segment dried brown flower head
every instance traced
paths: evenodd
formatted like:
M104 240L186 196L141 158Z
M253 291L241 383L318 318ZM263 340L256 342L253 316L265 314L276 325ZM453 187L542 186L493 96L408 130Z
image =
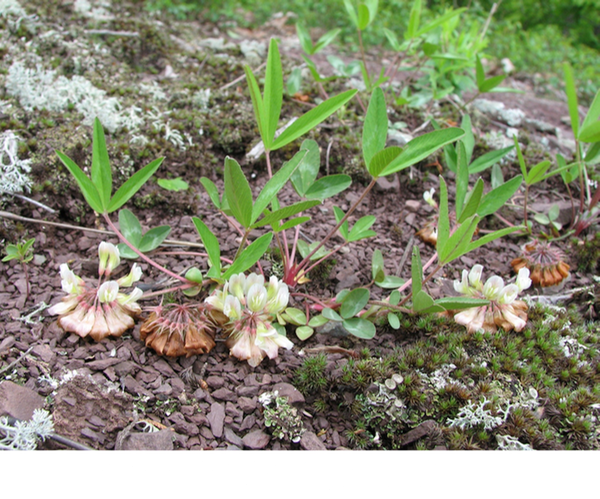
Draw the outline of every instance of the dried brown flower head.
M527 267L530 271L530 278L535 286L539 284L542 288L557 285L569 276L569 271L570 267L565 261L565 254L558 248L551 246L549 242L535 240L524 245L520 256L510 262L516 273L522 268Z
M173 303L157 306L142 325L140 331L141 339L145 341L147 347L154 349L160 355L165 355L170 357L198 355L209 352L215 345L214 337L217 325L206 313L206 304L179 304Z

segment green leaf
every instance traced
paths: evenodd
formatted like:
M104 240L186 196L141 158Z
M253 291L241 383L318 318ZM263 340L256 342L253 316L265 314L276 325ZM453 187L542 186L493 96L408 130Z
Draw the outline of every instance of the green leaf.
M211 265L208 275L210 277L219 278L221 273L220 246L217 238L201 219L197 217L192 217L192 220L199 234L203 244L207 252L209 261Z
M593 143L600 142L600 120L590 124L586 126L582 127L579 137L580 141L588 143Z
M112 175L110 163L106 146L104 133L102 125L97 116L94 120L93 131L93 137L91 175L91 179L97 189L101 199L104 211L109 204L112 191Z
M288 323L299 326L307 324L307 318L305 313L301 310L292 307L288 307L281 315L287 324Z
M472 251L499 238L512 233L523 229L523 226L516 226L502 229L486 235L480 238L475 241L471 241L468 247L468 251Z
M233 263L225 272L222 277L225 280L233 275L245 271L254 265L266 252L271 242L273 235L272 233L268 233L261 236L246 248L243 251Z
M306 153L299 162L299 166L293 173L290 179L296 191L301 197L305 197L306 192L314 182L319 172L320 166L320 151L317 142L311 139L307 139L303 141L299 151L292 159L292 162L300 152L305 151Z
M497 150L491 151L481 156L471 163L469 167L469 174L474 174L483 171L496 163L510 152L515 146L510 146Z
M314 329L310 327L306 326L299 326L301 327L296 328L296 336L302 341L306 340L314 334Z
M272 225L284 219L288 218L322 203L318 200L312 200L308 201L303 201L280 209L267 214L250 228L255 228L267 225Z
M469 179L469 175L466 148L462 140L456 144L457 157L456 162L457 167L456 178L456 187L455 204L457 219L459 219L464 209L465 198L468 190Z
M266 150L270 150L278 127L279 118L281 113L283 94L283 73L281 61L276 39L271 37L269 48L265 78L263 106L264 105L266 124L265 122L266 135L267 141L263 136L263 142Z
M390 304L390 305L397 306L401 298L401 296L398 290L394 290L390 295L388 300Z
M221 205L220 196L217 188L215 184L209 179L203 176L200 180L201 183L204 187L215 207L219 210L221 209Z
M600 88L597 92L585 118L582 125L582 129L593 123L597 121L600 116Z
M400 321L398 317L395 313L388 313L387 318L389 324L393 329L398 330L400 327Z
M176 192L183 191L187 190L189 188L189 184L180 177L173 179L158 179L157 182L159 186L167 190Z
M254 223L273 199L287 182L293 173L298 167L300 163L307 153L307 151L299 151L289 162L285 163L283 167L272 176L263 188L257 198L251 210L252 214L250 224Z
M416 312L424 311L431 308L435 306L434 301L425 291L421 290L417 293L413 295L413 310ZM444 309L440 307L441 311Z
M114 212L123 206L132 196L136 194L139 190L154 173L159 167L164 159L162 157L153 161L137 172L126 181L117 191L112 198L106 211L108 213Z
M489 300L472 298L466 297L446 297L435 300L435 304L440 306L447 310L459 310L476 307L484 306L489 304Z
M573 73L572 69L569 63L565 62L563 65L565 80L565 89L567 96L569 113L571 120L571 125L575 138L579 139L579 116L577 95L575 85Z
M475 215L457 228L453 234L449 238L443 252L439 253L439 262L442 264L446 264L455 259L458 258L467 252L467 248L477 227L477 225L480 219L477 215Z
M323 200L333 196L347 189L351 185L352 181L350 176L343 174L336 174L322 177L313 183L306 192L304 198Z
M331 30L326 33L322 36L318 40L314 47L314 54L319 52L333 41L341 31L341 29L337 28L332 30Z
M506 75L498 75L485 80L481 86L479 87L479 91L482 93L490 92L502 82L506 77Z
M142 227L137 217L128 209L120 209L118 217L120 231L131 244L137 248L139 248L139 244L142 238ZM136 259L138 255L134 253Z
M412 292L413 296L418 294L422 289L423 270L421 261L420 252L418 246L414 245L412 251L411 275L412 279Z
M374 178L378 178L381 173L391 162L395 160L402 151L402 148L397 146L392 146L382 150L375 154L368 165L368 171Z
M386 144L388 128L388 123L385 99L382 89L378 87L372 93L364 123L362 137L362 149L365 165L369 168L371 161L375 154L383 150Z
M399 52L401 51L401 47L397 37L394 32L393 32L386 28L383 28L384 33L389 42L393 51Z
M532 185L536 183L541 181L546 171L550 168L551 164L549 160L545 160L532 167L525 179L526 185Z
M502 170L498 164L494 164L492 167L491 176L491 181L492 189L494 189L500 186L504 183L504 177L502 171Z
M372 277L373 281L381 281L385 277L384 266L384 261L382 253L379 249L375 249L373 253L372 258Z
M329 99L323 102L299 118L286 129L273 143L270 150L276 150L288 144L304 134L329 117L352 98L356 94L357 90L349 90L345 92Z
M358 19L356 11L351 1L349 0L344 0L344 4L350 18L350 19L357 29L359 26Z
M92 182L79 167L68 157L59 151L55 151L61 161L74 177L81 190L84 197L89 206L97 213L104 213L104 208L102 200L95 186Z
M296 27L297 35L299 39L301 46L305 53L312 56L315 52L311 38L309 33L307 29L301 24L297 22Z
M328 319L321 314L315 316L309 320L308 325L311 327L315 328L320 327L327 323Z
M305 258L318 246L319 242L317 240L309 245L306 241L299 239L297 243L298 252L299 251L303 258ZM310 261L315 261L326 256L329 252L325 246L322 246L318 251L311 256Z
M471 163L472 155L474 149L475 141L472 130L472 125L470 117L468 114L465 114L462 119L461 124L461 129L463 129L465 133L464 137L461 140L465 147L466 159L466 163L469 164Z
M451 10L447 12L440 16L435 17L434 19L419 30L416 34L417 38L418 37L428 32L445 23L449 20L467 10L466 8L458 8L460 9Z
M361 318L355 317L356 318L347 319L342 322L343 327L352 335L362 339L372 339L376 333L376 329L373 323Z
M584 159L585 162L589 164L594 164L598 161L596 161L600 156L600 143L596 142L588 149Z
M165 225L153 228L147 231L142 237L138 247L139 250L144 253L151 251L157 248L168 236L171 230L170 226Z
M491 191L482 198L476 213L482 218L496 212L500 208L511 198L518 189L521 184L523 179L522 175L518 175Z
M405 283L405 280L399 277L387 275L381 280L374 283L379 287L385 289L392 289L397 288L401 286Z
M370 297L370 293L368 289L364 288L355 288L346 295L341 304L340 312L341 318L348 319L353 317L361 311L367 304Z
M361 218L355 223L350 232L348 236L348 241L352 242L377 234L367 230L376 222L376 217L372 215L368 215ZM364 235L368 233L368 236Z
M459 139L464 135L464 131L459 128L447 128L449 129L438 130L425 134L409 141L402 152L384 170L380 176L386 176L395 173L424 159L440 148Z
M326 319L337 322L341 322L343 320L341 316L336 312L332 309L328 308L324 308L322 312L322 314Z
M485 81L485 74L483 66L478 55L476 57L476 80L477 86L480 92L481 92L481 88Z
M339 230L340 234L345 241L349 240L348 239L348 220L347 220L340 226ZM345 214L339 207L335 206L333 208L337 224L338 223L342 220L345 215Z
M450 226L448 208L448 199L447 186L445 180L440 175L440 197L439 212L437 232L438 232L436 247L438 254L445 250L449 236Z
M229 207L234 217L244 228L248 228L252 224L253 212L253 205L251 189L245 176L240 166L237 161L227 156L225 160L224 177L224 188Z
M192 267L186 272L185 277L187 280L201 284L203 280L203 276L201 271L197 268L196 267Z
M258 84L249 66L245 65L244 68L254 110L255 116L261 137L265 145L269 142L266 138L268 130L266 123L267 120L265 108Z
M513 138L517 152L517 155L523 178L527 178L527 169L517 138L516 134Z
M421 8L421 0L414 0L409 17L408 26L405 35L405 39L409 40L415 38L417 34L419 28L420 22Z
M476 213L480 203L483 191L484 185L483 179L479 178L476 183L472 191L470 191L461 214L458 219L458 223L463 223L470 217Z

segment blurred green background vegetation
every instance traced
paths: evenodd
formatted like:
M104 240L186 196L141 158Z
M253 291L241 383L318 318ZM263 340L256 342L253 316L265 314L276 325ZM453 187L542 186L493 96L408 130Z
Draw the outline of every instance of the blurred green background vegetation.
M600 0L500 0L487 32L488 45L483 55L496 59L509 58L518 72L537 73L547 82L556 87L562 87L562 63L568 60L574 68L579 91L584 101L593 96L600 80ZM306 27L327 30L338 28L343 29L337 42L356 50L357 36L341 0L146 0L146 8L151 11L158 11L180 18L194 18L216 23L223 27L257 28L279 12L293 12ZM363 39L367 46L387 45L382 27L401 34L407 27L412 0L380 0L376 21L364 32ZM483 26L494 4L493 0L429 0L422 3L425 7L421 22L427 22L450 8L467 7L468 11L462 17L465 26L476 24Z

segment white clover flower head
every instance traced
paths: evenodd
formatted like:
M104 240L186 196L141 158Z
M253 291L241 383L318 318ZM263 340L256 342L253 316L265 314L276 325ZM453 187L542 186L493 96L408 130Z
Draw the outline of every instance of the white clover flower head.
M103 241L99 245L98 251L99 257L99 266L98 270L99 276L109 276L112 272L120 263L120 254L117 246Z
M216 291L204 301L215 309L223 313L229 321L222 325L224 330L229 332L227 343L231 354L241 360L247 360L252 367L258 365L264 357L275 358L279 347L290 348L294 345L272 325L273 320L286 308L289 300L289 289L287 285L273 276L266 285L263 276L252 273L247 276L241 273L231 277L221 291Z
M454 289L464 295L469 297L488 300L489 304L464 310L455 314L454 318L457 323L465 325L470 332L482 330L495 332L499 326L508 331L512 329L520 331L526 326L527 316L526 312L527 306L524 301L517 300L519 292L531 285L527 269L517 279L517 283L505 285L501 277L493 275L483 284L481 279L483 267L477 264L469 272L462 270L462 281L454 280Z

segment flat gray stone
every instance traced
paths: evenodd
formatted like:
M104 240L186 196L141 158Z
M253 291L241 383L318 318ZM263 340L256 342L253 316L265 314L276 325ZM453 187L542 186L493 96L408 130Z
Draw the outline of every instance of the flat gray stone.
M211 393L212 397L219 400L228 401L233 401L237 399L237 398L236 394L232 391L226 388L221 388Z
M307 450L326 450L326 446L323 443L317 436L314 432L306 431L302 436L300 443L302 449Z
M253 450L263 449L267 446L270 440L270 436L259 429L251 432L244 436L242 440L245 447Z
M280 397L286 397L291 405L305 404L305 399L301 392L297 390L294 386L288 383L278 383L272 387L272 391L277 391Z
M173 450L173 445L174 433L170 430L166 429L155 432L147 433L132 433L125 439L122 445L122 450Z
M0 385L0 415L7 415L23 421L30 420L35 409L41 409L44 405L44 399L34 391L16 384L10 381L3 381Z
M216 438L220 438L223 434L223 428L225 416L225 410L223 405L215 401L211 406L211 410L207 417L213 434Z

